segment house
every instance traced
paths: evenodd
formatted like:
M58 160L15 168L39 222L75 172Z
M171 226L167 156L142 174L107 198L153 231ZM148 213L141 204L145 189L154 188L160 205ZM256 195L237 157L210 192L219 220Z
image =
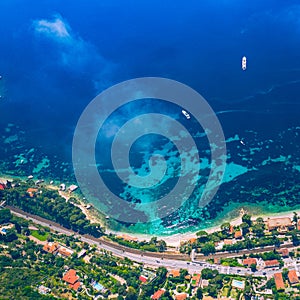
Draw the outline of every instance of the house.
M67 257L71 256L74 252L74 251L70 249L63 246L61 246L60 248L59 246L58 252L59 254L65 257Z
M282 273L275 273L274 276L275 283L277 291L278 290L286 289L285 288L284 283L282 275Z
M288 273L288 279L291 285L298 284L299 282L299 280L297 275L296 270L290 270Z
M59 244L56 242L49 242L47 243L43 246L43 250L46 252L53 254L56 254L59 247Z
M142 283L146 283L147 281L147 277L146 277L142 275L141 276L140 274L139 279Z
M275 229L282 232L285 232L293 228L294 227L292 222L290 218L288 217L283 217L279 218L267 219L267 227L269 231L275 230Z
M44 295L49 293L51 290L51 289L44 286L45 285L41 285L38 287L38 291L40 294L44 294Z
M62 279L69 284L69 287L76 291L77 291L81 284L79 281L79 277L76 274L76 270L72 269L70 269L70 270L66 272Z
M205 279L202 279L201 282L201 288L204 288L208 286L209 285L209 281Z
M184 300L188 298L188 294L186 293L181 293L176 295L175 296L175 300Z
M156 300L162 299L161 298L165 292L165 290L163 289L161 289L157 291L151 296L151 299Z
M0 184L0 190L4 190L5 189L5 185L1 183Z
M193 244L197 242L197 238L192 238L188 241L192 244Z
M255 258L249 258L251 257L244 259L243 261L243 265L246 266L250 267L250 266L254 264L257 265L257 259Z
M289 250L287 248L283 248L278 251L281 255L283 257L289 257Z
M29 188L28 187L27 192L31 198L35 196L38 191L38 189L33 188Z
M242 232L243 231L239 230L235 232L234 235L235 239L242 239L243 235L242 236Z
M220 264L221 263L221 259L219 257L215 257L214 260L214 264Z
M297 230L299 230L300 232L300 219L298 219L297 224Z
M68 191L71 193L77 189L78 187L79 186L73 184L69 186Z
M174 277L172 278L180 277L180 270L176 269L178 270L170 270L167 275L169 277Z
M236 242L231 239L224 239L224 245L232 245Z
M265 268L276 267L278 267L280 264L278 260L276 259L272 260L268 260L264 262L265 266Z
M77 257L79 258L84 257L87 251L86 249L82 249L78 254Z
M191 285L194 287L198 287L200 283L201 278L201 274L194 274L191 279Z

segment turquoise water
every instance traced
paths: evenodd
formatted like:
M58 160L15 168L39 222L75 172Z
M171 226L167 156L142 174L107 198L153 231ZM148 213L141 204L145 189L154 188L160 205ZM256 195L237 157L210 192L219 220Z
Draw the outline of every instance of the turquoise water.
M25 178L29 175L58 183L76 184L71 157L73 133L77 122L84 108L99 92L124 80L146 76L166 77L185 83L204 96L218 117L224 132L227 148L227 167L223 182L212 202L206 208L199 208L198 203L212 163L210 159L211 152L205 130L195 121L192 111L189 121L181 114L181 108L149 101L142 104L125 106L111 115L99 133L96 155L98 169L106 183L114 193L130 203L153 202L171 190L176 184L181 166L177 148L167 139L160 136L148 135L136 141L131 150L129 159L134 172L142 176L149 174L149 159L154 152L165 157L168 167L161 186L147 190L142 190L121 182L113 168L110 156L110 145L118 130L124 123L142 113L162 113L181 123L195 140L201 161L200 176L189 184L196 188L190 198L176 211L167 217L150 224L126 224L108 221L110 228L159 235L190 231L208 227L237 216L241 207L254 213L287 211L296 209L299 202L300 188L300 100L300 71L299 2L276 3L269 1L254 1L238 4L233 1L224 1L217 4L211 1L174 1L144 1L140 3L116 1L89 1L88 5L78 0L70 6L66 3L32 1L30 6L18 3L21 13L15 14L16 0L5 0L0 2L0 16L4 26L0 30L1 37L0 82L0 91L4 96L0 101L0 173ZM241 71L241 57L247 56L248 67L246 71ZM193 163L192 154L184 159L188 165ZM89 199L97 207L101 207L99 199ZM179 139L183 136L179 134L173 137Z

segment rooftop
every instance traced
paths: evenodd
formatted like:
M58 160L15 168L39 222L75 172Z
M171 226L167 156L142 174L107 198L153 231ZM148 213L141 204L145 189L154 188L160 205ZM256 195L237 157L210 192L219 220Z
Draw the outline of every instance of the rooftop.
M189 294L183 293L179 294L178 293L175 297L175 300L183 300L187 299L188 295Z
M299 283L299 280L297 275L296 270L290 270L288 274L288 278L290 283L293 284Z
M76 274L76 270L72 269L71 269L63 276L63 280L68 283L72 285L74 285L76 281L77 282L79 278Z
M257 263L257 259L255 258L247 258L243 260L243 265L248 266L252 266L250 265L254 264L256 265Z
M283 280L282 273L275 273L274 276L276 288L278 290L284 289L285 288Z
M270 267L279 266L279 261L276 259L272 260L268 260L264 262L266 267Z
M168 272L168 276L176 277L180 277L180 271L176 269L177 270L171 270Z
M151 299L155 300L159 300L163 295L165 292L165 290L163 289L161 289L157 291L151 296Z

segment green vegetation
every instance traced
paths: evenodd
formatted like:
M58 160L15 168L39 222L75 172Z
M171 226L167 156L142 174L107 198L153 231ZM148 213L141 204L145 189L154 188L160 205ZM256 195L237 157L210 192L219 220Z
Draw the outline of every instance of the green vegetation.
M49 235L47 232L45 232L37 230L31 230L30 233L31 231L31 235L41 241L46 241Z
M79 207L73 205L70 201L66 202L64 198L59 195L58 191L51 190L40 187L32 186L29 182L19 182L14 188L6 189L4 191L0 191L0 199L6 200L7 204L22 209L23 211L37 215L52 221L56 222L65 227L73 230L82 234L89 234L95 237L100 237L103 233L99 224L91 224ZM27 193L27 188L38 188L38 192L31 196Z
M157 240L157 238L153 236L149 242L145 241L131 241L125 240L121 237L117 237L111 233L108 237L113 241L130 248L138 249L143 251L158 252L162 252L166 250L167 246L165 241L161 240Z

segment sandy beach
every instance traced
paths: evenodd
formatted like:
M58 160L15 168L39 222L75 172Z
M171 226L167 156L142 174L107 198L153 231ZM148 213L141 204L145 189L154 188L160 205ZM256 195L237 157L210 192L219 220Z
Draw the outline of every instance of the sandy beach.
M198 230L193 232L178 233L171 235L167 236L163 236L155 235L158 239L163 239L169 246L174 247L179 247L181 242L190 240L190 239L198 237L195 235ZM266 213L252 214L252 221L261 216L265 221L269 218L282 217L286 217L293 218L295 212L300 216L300 210L293 210L289 211L275 213ZM239 226L242 222L242 215L244 211L237 217L232 219L225 217L219 225L214 226L201 229L209 233L221 230L220 229L221 224L228 222L234 226ZM118 235L126 234L128 236L136 238L141 241L149 241L154 235L147 234L131 233L125 231L119 232L106 228L106 233L109 234L110 233ZM77 205L83 212L92 223L99 223L103 225L103 221L97 218L91 213L86 208L82 200L78 197L75 198L80 201L80 205ZM73 195L68 192L64 191L59 191L59 186L52 184L43 183L46 188L57 190L62 197L66 199L66 202ZM10 181L14 179L13 177L1 176L0 178L0 182L4 183L8 180Z

